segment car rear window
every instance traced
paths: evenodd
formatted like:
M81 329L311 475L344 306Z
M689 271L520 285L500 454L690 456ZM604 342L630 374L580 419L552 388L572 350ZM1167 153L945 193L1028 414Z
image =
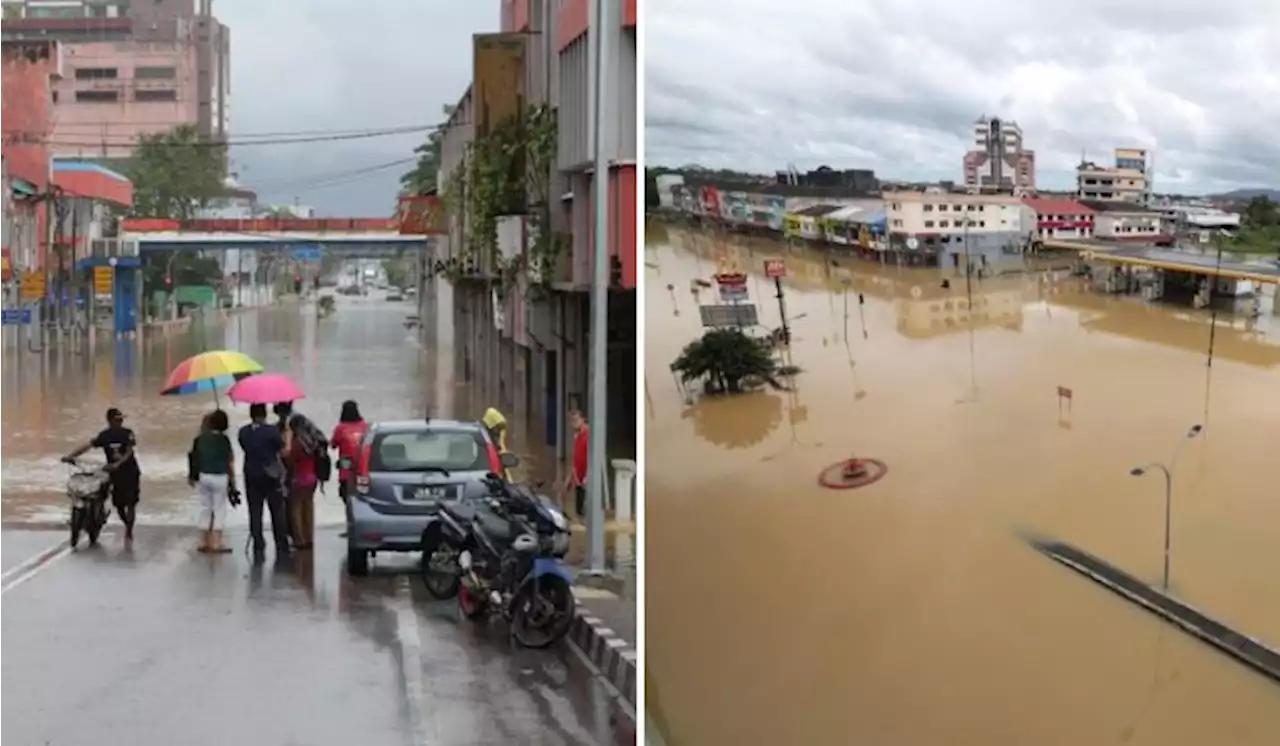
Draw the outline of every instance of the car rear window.
M421 431L417 432L389 433L378 435L372 444L370 471L396 472L401 471L419 471L430 468L440 468L450 471L489 471L487 448L477 433L458 431Z

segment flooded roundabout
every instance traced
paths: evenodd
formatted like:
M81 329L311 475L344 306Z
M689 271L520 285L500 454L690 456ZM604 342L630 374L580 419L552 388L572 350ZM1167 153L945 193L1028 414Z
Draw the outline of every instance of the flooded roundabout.
M1154 585L1162 582L1165 489L1160 476L1131 476L1136 466L1168 461L1192 425L1204 425L1199 437L1182 443L1173 475L1171 593L1250 636L1280 646L1280 469L1273 460L1280 424L1280 318L1217 319L1213 365L1208 367L1209 313L1098 295L1064 273L1035 272L974 282L971 317L964 279L951 271L890 268L762 239L733 237L650 225L647 251L647 420L646 561L648 687L672 744L1280 744L1280 686L1031 549L1028 536L1067 541ZM790 361L801 370L786 388L719 397L689 397L674 380L668 366L700 332L699 303L717 303L715 288L697 288L727 251L749 272L748 291L766 328L780 324L772 282L763 276L764 258L786 259L785 307L793 325ZM835 464L837 482L854 458L883 463L887 473L860 489L825 489L816 479Z

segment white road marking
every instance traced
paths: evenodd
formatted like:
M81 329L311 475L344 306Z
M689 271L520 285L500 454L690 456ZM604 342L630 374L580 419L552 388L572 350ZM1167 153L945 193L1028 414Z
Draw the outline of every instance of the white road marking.
M25 560L17 566L0 576L0 594L5 593L30 579L40 572L71 552L71 548L65 540L55 544Z
M406 694L409 722L414 744L422 746L432 746L439 743L433 728L428 727L429 715L426 710L429 695L425 678L422 671L422 644L419 629L419 620L414 606L409 578L402 576L396 579L396 590L394 598L388 601L388 606L395 615L397 640L401 650L403 682Z

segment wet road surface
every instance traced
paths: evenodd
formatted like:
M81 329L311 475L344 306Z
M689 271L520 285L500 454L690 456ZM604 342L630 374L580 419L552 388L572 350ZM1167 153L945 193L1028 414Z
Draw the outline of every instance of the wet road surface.
M108 536L100 547L77 551L50 562L26 582L5 591L3 599L3 738L14 744L137 744L211 746L232 743L310 746L314 744L614 744L608 696L573 652L514 650L500 624L484 630L458 618L453 604L428 601L411 575L408 558L384 558L373 575L353 581L341 569L343 544L334 530L321 531L314 554L253 566L242 552L212 558L194 552L196 536L183 529L151 528L140 533L133 551L123 549L118 533ZM6 546L16 532L4 532Z
M130 554L121 550L118 533L109 533L102 548L60 556L28 577L19 565L64 538L64 531L4 531L3 559L6 574L3 618L4 736L19 744L349 744L630 743L626 732L611 732L609 699L570 651L511 651L500 629L481 634L453 619L453 605L428 602L406 575L387 576L414 558L378 555L379 574L352 582L341 570L343 509L334 489L318 494L316 558L251 568L244 555L246 512L228 513L230 556L211 558L194 553L197 501L185 483L186 453L201 416L215 405L212 396L160 397L157 393L169 369L203 349L243 349L270 370L289 373L308 395L296 408L330 431L344 399L356 398L366 419L476 415L452 409L461 392L448 377L453 361L423 348L402 322L417 307L373 297L339 300L337 313L317 321L312 305L264 309L163 341L103 345L95 354L6 359L3 371L3 516L5 527L61 526L67 514L63 492L67 471L56 459L101 429L104 409L119 406L138 435L143 484L138 544ZM226 402L234 430L247 421L247 407Z
M946 271L886 268L760 239L727 238L657 227L646 252L647 457L646 516L646 657L650 696L661 700L665 731L673 743L916 744L1280 744L1280 688L1028 549L1021 536L1029 531L1069 541L1153 583L1161 577L1164 489L1159 476L1129 477L1134 465L1167 458L1191 424L1205 424L1203 436L1185 445L1174 474L1172 592L1250 635L1280 645L1280 512L1274 454L1280 411L1280 318L1220 319L1211 379L1206 374L1209 313L1094 295L1063 273L991 279L975 284L971 321L962 276L941 288ZM749 291L767 326L779 323L771 283L761 276L764 257L787 258L786 309L794 320L796 390L685 403L667 366L699 331L698 303L714 303L714 288L691 295L693 277L711 278L718 252L729 251L750 274ZM815 484L821 469L854 455L885 460L888 476L863 490L832 491ZM1058 410L1058 385L1073 389L1073 403Z

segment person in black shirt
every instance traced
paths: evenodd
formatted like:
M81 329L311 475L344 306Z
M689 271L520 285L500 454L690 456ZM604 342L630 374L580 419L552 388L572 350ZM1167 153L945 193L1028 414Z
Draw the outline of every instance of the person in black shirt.
M132 544L136 515L136 508L140 498L140 487L141 473L135 457L136 437L132 430L124 426L124 415L118 408L112 407L106 411L107 428L101 431L91 440L65 456L62 461L73 464L76 458L93 448L102 448L106 459L105 470L109 473L112 502L125 527L125 544Z
M266 422L267 412L264 404L252 404L249 410L251 421L239 430L238 441L244 453L243 471L251 534L255 559L262 559L266 544L263 532L263 509L264 503L270 513L271 525L277 556L289 554L289 531L284 490L284 467L281 457L285 442L279 428Z

